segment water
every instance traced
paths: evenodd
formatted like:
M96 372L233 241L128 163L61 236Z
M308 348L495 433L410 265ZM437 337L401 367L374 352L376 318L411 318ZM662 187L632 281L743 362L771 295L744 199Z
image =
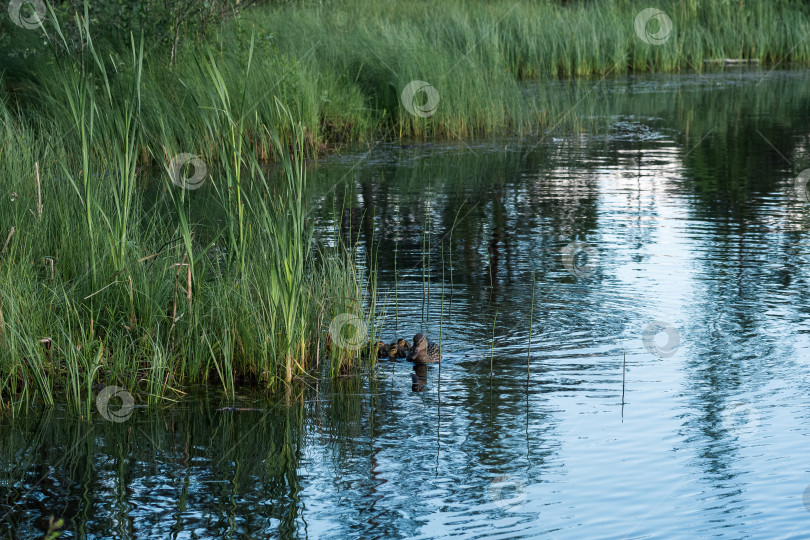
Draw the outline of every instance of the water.
M244 390L235 402L224 400L216 389L197 389L176 403L149 409L139 404L124 423L79 418L62 408L35 408L21 417L0 419L0 511L3 533L22 538L41 536L51 515L66 519L64 537L181 538L261 537L648 538L801 538L810 535L810 450L810 309L808 304L810 204L796 196L795 177L809 165L810 74L805 72L736 72L729 74L639 77L526 91L563 96L548 108L566 116L558 130L543 136L452 144L378 145L326 159L312 169L314 217L322 244L334 243L333 229L357 241L357 258L362 267L376 261L380 277L379 313L386 342L422 331L443 344L444 364L427 369L425 391L413 392L410 364L382 362L375 376L296 384L274 400ZM571 123L587 130L572 136Z

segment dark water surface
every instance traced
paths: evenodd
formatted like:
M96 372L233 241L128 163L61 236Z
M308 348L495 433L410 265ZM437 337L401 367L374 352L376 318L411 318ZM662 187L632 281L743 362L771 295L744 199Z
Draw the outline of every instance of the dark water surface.
M548 107L588 130L579 136L563 128L541 137L449 144L381 145L324 160L312 169L319 242L334 243L334 229L357 242L357 263L379 269L379 309L385 341L422 331L443 345L445 363L427 370L425 392L412 392L411 364L382 362L375 375L291 386L280 402L245 393L233 404L211 388L164 407L137 406L127 422L82 421L66 410L37 408L18 418L0 418L0 530L11 537L36 538L52 514L66 519L65 537L176 538L268 537L361 538L530 538L810 538L810 355L810 202L797 175L810 165L810 75L806 72L736 72L728 74L641 77L558 87L561 101Z

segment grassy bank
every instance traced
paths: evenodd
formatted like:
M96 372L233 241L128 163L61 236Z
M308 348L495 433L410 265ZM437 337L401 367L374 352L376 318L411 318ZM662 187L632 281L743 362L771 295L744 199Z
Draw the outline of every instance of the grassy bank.
M277 98L272 100L281 131L266 126L263 141L280 165L271 178L244 129L249 112L236 90L228 87L216 57L200 57L200 76L208 76L197 114L210 145L208 162L185 159L162 121L154 133L140 119L149 107L143 43L131 40L129 54L112 59L95 48L86 21L81 29L87 45L82 52L54 57L49 74L48 91L38 95L39 105L20 110L6 98L0 101L0 175L2 190L0 216L0 407L16 409L36 399L51 404L61 392L78 409L89 412L99 385L117 384L150 401L174 396L190 383L214 383L231 396L240 382L270 387L325 370L335 376L374 365L357 344L325 339L324 327L340 313L366 320L366 286L360 281L347 246L313 252L305 193L304 148L307 130ZM201 171L201 189L187 181ZM145 170L143 163L160 164ZM350 326L338 335L352 334Z
M635 32L636 17L649 3L614 0L600 2L543 0L452 0L447 2L338 0L254 6L225 21L203 38L182 33L176 53L156 36L149 36L141 75L142 108L138 115L147 143L169 138L187 151L207 157L219 151L207 127L204 111L212 91L209 75L202 66L213 55L233 101L243 106L243 130L260 159L273 159L273 149L265 134L268 127L290 134L274 103L274 97L288 105L296 121L302 123L306 152L314 153L336 143L400 137L459 138L508 132L538 132L557 123L568 110L556 111L546 88L527 93L521 83L528 80L621 75L634 72L673 72L715 69L709 61L728 58L754 60L765 66L807 65L810 60L810 9L802 2L790 0L703 1L685 0L656 3L672 21L671 31L659 45L646 42ZM59 132L72 128L59 101L62 75L41 29L24 30L4 20L9 36L3 43L7 94L14 104L42 116ZM128 77L129 32L99 24L94 30L100 55L116 65L115 77ZM401 99L402 90L413 80L424 80L436 88L439 101L434 114L426 118L410 113ZM70 9L61 9L65 35L74 35ZM663 31L657 18L644 27L653 36ZM74 36L59 50L82 47L82 40ZM49 38L59 40L54 30L46 25ZM417 93L416 105L427 96Z
M214 35L180 40L176 55L154 38L91 25L91 12L52 11L43 28L12 28L0 51L5 60L0 106L0 407L19 407L35 398L51 404L62 390L77 407L89 409L98 384L117 384L155 400L170 397L190 383L218 383L230 396L239 382L273 387L324 369L334 376L373 366L373 358L327 339L330 323L343 313L366 321L373 339L376 303L374 271L358 272L349 244L315 252L309 226L304 158L332 144L402 138L460 138L507 132L534 133L577 118L552 85L527 92L524 80L651 71L701 70L706 58L748 58L771 64L810 62L808 10L796 2L676 2L662 6L673 20L674 31L663 45L645 44L632 29L641 6L628 2L459 2L299 3L256 7L222 24ZM440 99L434 115L414 115L401 100L402 90L414 79L430 82ZM191 177L198 169L177 166L177 156L194 155L207 167L203 189L183 189L176 180ZM281 173L270 176L265 161L278 162Z

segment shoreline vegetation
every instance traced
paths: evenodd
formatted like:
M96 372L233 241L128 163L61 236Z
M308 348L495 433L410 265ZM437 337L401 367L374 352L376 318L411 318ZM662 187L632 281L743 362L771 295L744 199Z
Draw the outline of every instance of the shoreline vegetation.
M675 28L666 43L651 46L636 36L632 21L644 6L634 2L541 1L353 2L294 2L246 7L200 37L175 21L168 41L107 22L86 3L75 11L67 4L52 6L42 27L27 29L4 23L0 51L4 58L0 103L0 406L15 411L34 401L53 404L61 394L79 411L90 412L98 385L119 385L151 402L172 398L190 384L217 384L231 397L239 383L278 389L296 378L357 373L374 367L372 347L343 347L328 337L330 322L345 314L364 322L376 344L378 300L374 267L360 269L351 243L315 250L308 218L305 160L331 147L383 139L461 139L487 135L540 133L561 123L576 128L577 116L554 99L554 86L527 93L526 81L623 75L627 73L701 71L720 59L754 60L765 66L810 64L810 8L797 1L704 2L684 0L663 6ZM409 113L399 99L403 88L416 79L430 82L441 98L434 114L426 118ZM205 189L197 190L177 178L195 178L202 167ZM277 174L269 175L265 162L278 163ZM160 175L145 175L145 167L162 169Z

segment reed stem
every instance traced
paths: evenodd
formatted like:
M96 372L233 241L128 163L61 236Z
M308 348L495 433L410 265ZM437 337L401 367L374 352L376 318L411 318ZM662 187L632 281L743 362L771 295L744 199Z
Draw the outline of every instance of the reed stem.
M492 335L491 345L490 366L490 377L492 377L493 373L494 348L495 330L496 321L497 321L498 312L497 310L495 316L493 320Z

